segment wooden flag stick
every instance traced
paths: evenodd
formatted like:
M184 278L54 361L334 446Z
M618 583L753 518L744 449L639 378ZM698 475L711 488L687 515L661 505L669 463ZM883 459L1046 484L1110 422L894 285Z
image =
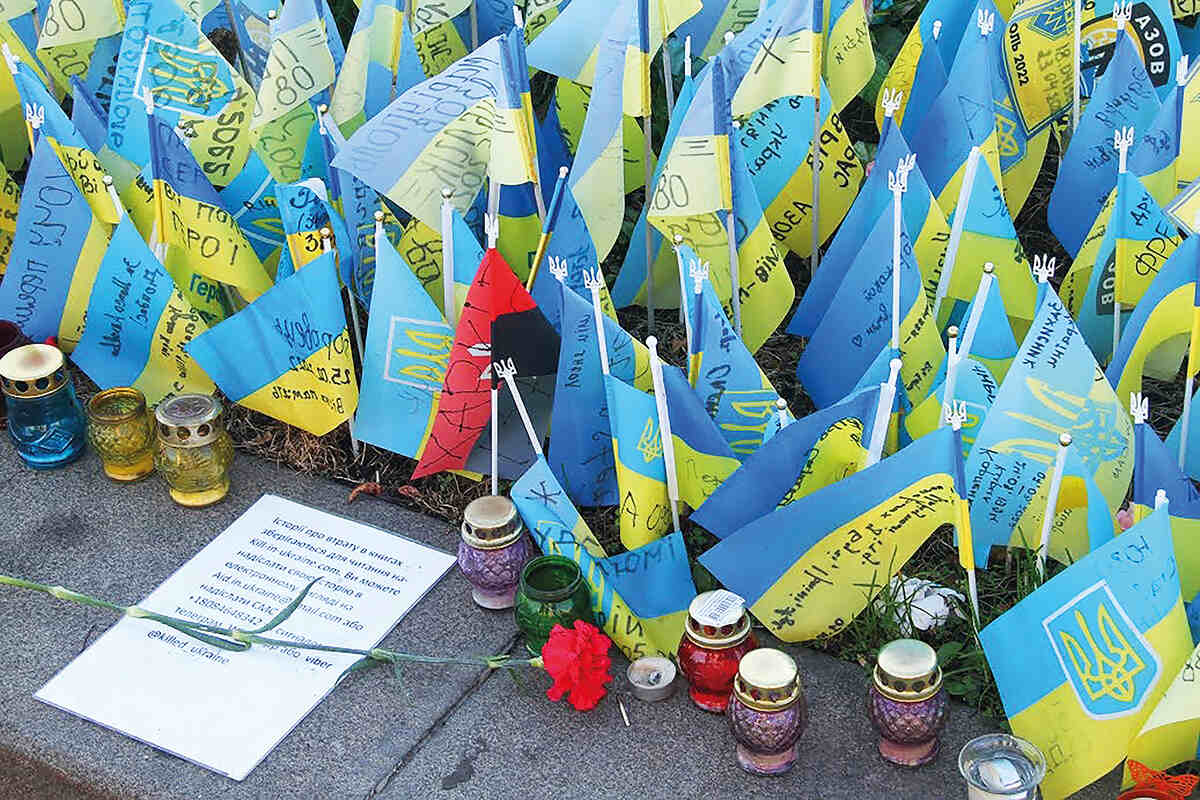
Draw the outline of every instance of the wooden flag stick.
M549 242L554 232L559 210L563 201L563 195L569 170L565 165L559 168L558 178L552 196L549 210L543 215L542 229L525 286L527 291L532 291L533 286L541 264L545 257Z
M526 431L532 448L537 456L543 456L543 450L525 405L515 382L517 371L513 359L509 358L503 362L493 362L493 369L498 377L504 380L507 385L513 400Z
M1121 332L1121 324L1122 266L1118 257L1115 264L1113 277L1114 285L1113 303L1112 355L1115 356L1118 349ZM1128 167L1128 153L1133 143L1135 130L1131 127L1124 127L1116 130L1114 134L1114 146L1119 156L1119 174L1126 174Z
M653 336L648 336L645 343L648 349L655 399L659 420L659 433L661 442L674 530L681 531L679 513L679 492L674 449L662 364L657 352L657 339Z
M937 324L942 303L947 293L957 257L970 200L979 166L981 151L978 146L973 146L967 159L958 199L954 212L954 216L943 266L936 291L932 313L933 321Z
M1049 542L1057 509L1058 497L1061 485L1067 451L1072 442L1072 436L1064 431L1059 438L1059 447L1056 455L1045 507L1037 556L1039 572L1044 582L1046 575L1046 562L1048 554Z
M584 286L590 290L592 302L594 320L601 363L602 373L606 376L610 374L610 369L604 325L604 316L601 308L600 295L600 288L603 284L603 277L598 266L594 271L584 270Z
M902 364L901 358L893 358L890 362L889 379L880 386L881 392L869 442L867 457L864 468L874 465L880 461L891 419L892 408L896 398L897 384Z

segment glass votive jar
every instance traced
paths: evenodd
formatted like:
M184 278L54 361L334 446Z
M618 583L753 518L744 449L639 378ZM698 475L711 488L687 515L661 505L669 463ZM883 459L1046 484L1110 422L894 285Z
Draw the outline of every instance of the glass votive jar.
M164 400L155 410L158 442L155 457L155 468L166 479L172 499L183 506L197 508L214 504L226 496L230 488L229 471L233 456L232 442L220 418L222 406L215 398L202 394L183 394Z
M867 698L867 713L880 735L878 749L884 759L897 765L915 767L928 763L936 757L940 746L939 735L947 720L948 698L942 686L942 674L935 651L926 643L912 639L898 639L884 645L879 652Z
M43 344L29 344L14 348L0 359L0 390L4 394L8 417L9 435L23 461L33 469L49 469L66 465L81 456L86 447L85 420L61 351L55 347Z
M741 657L757 647L757 642L751 631L751 620L744 607L744 601L736 594L723 590L701 593L691 602L682 637L677 652L678 663L689 684L689 694L694 703L703 710L719 714L726 712Z
M967 800L1036 800L1039 796L1038 788L1046 773L1047 765L1043 754L1035 745L1022 738L1002 733L984 734L969 741L961 750L958 759L958 769L968 784Z
M155 435L153 422L148 412L144 395L139 390L129 387L118 387L99 392L90 399L87 405L87 429L88 441L99 456L106 476L117 481L136 481L152 473L154 468Z
M556 624L570 629L576 620L582 620L595 625L591 604L591 593L578 565L571 559L558 555L536 557L527 563L522 571L514 602L514 614L517 626L524 636L527 648L533 655L539 655L549 638L550 632Z
M796 663L792 657L776 648L758 648L746 654L740 661L727 711L729 725L736 743L736 756L741 767L752 774L767 775L781 774L791 769L797 760L797 743L807 724L808 716L807 706Z
M457 556L457 561L464 576L472 586L472 596L475 604L488 609L505 609L513 607L517 589L524 566L534 554L534 545L525 532L524 526L515 506L509 498L496 494L475 499L465 507Z

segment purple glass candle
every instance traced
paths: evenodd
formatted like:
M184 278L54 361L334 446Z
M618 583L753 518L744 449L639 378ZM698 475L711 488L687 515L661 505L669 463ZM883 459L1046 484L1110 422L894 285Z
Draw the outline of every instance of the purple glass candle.
M535 555L535 549L511 500L502 496L484 496L473 501L465 508L457 559L461 570L471 585L474 602L483 608L494 609L512 608L520 577L525 564Z
M935 652L925 643L911 639L900 639L886 644L879 653L872 683L867 695L867 713L880 735L878 747L882 758L897 765L915 767L928 763L937 757L940 744L938 736L946 721L948 709L948 699L942 684L942 675Z
M807 723L807 707L795 661L783 651L769 648L759 648L748 653L741 659L727 711L727 718L736 743L736 756L741 767L752 774L773 775L785 773L792 768L797 759L797 743Z

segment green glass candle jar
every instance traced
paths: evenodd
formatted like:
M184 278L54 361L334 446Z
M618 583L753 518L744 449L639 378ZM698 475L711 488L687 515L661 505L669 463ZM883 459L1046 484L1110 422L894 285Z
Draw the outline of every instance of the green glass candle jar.
M569 629L577 619L595 624L591 603L591 594L578 565L572 560L560 555L552 555L534 558L523 568L515 599L514 611L517 627L524 635L527 647L532 654L538 655L549 638L550 632L557 623Z
M222 406L215 398L201 394L182 394L164 401L155 410L158 433L158 444L154 466L165 478L173 500L183 506L198 508L211 505L226 497L230 487L229 471L233 457L232 442L221 420Z
M148 412L144 395L136 389L129 387L118 387L99 392L90 399L86 408L88 441L99 455L105 474L111 479L124 482L140 480L154 471L155 428Z

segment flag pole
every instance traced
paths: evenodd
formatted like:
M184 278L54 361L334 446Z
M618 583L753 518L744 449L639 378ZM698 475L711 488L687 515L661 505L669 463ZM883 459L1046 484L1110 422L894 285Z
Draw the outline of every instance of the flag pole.
M155 107L154 99L148 86L143 95L149 132L150 157L148 161L155 206L155 218L151 236L150 246L156 257L161 263L165 263L168 248L165 239L166 232L165 215L162 193L158 187L154 186L156 181L154 173L154 141L156 134L154 127Z
M649 64L646 62L642 78L645 96L645 114L642 118L643 138L644 206L647 221L644 227L644 241L646 268L646 292L647 324L649 332L653 334L655 327L654 310L654 263L651 230L649 219L653 179L651 162L652 150L652 100L649 96ZM648 37L649 25L649 16L648 3L643 0L638 5L639 43L643 41L642 32Z
M35 146L35 129L39 127L44 119L44 109L40 114L30 105L24 105L26 132L30 143L31 153ZM17 65L20 59L12 52L8 42L2 42L0 46L5 61L12 75L17 75ZM32 11L36 15L36 8Z
M948 291L951 276L955 267L971 196L977 175L981 152L979 146L973 146L967 159L963 179L954 213L954 217L942 270L940 274L932 311L932 315L935 325L937 323L942 303Z
M1050 537L1057 510L1058 496L1060 491L1067 451L1072 442L1072 437L1068 432L1062 432L1059 438L1059 447L1056 455L1050 482L1042 524L1040 540L1037 555L1039 573L1044 581L1046 577L1046 563Z
M687 276L681 248L684 240L682 234L674 234L674 249L676 256L681 298L680 309L681 320L685 328L685 336L689 355L692 351L693 341L693 331L691 325L690 315L687 310L688 306L685 300L688 288Z
M112 202L117 213L118 221L127 216L127 212L116 190L113 177L107 173L102 176L102 182L109 197Z
M606 376L610 374L610 369L604 325L604 316L601 308L600 297L600 288L603 283L603 278L598 267L594 270L583 270L584 286L590 290L596 332L602 372Z
M485 217L485 232L487 243L487 249L493 249L497 246L499 235L499 208L501 187L498 182L493 179L489 183L489 191L487 209Z
M233 11L231 0L223 0L226 11L230 21L230 25L238 48L238 63L243 76L248 85L253 85L253 83L245 57L243 44L238 28L237 19Z
M457 325L457 306L454 276L453 213L453 207L451 203L453 192L449 187L444 187L442 191L441 222L442 275L443 293L443 309L445 318L452 329Z
M787 401L780 396L776 401L776 409L778 417L778 423L781 431L790 424Z
M892 408L896 399L898 377L902 366L902 360L898 358L892 358L889 365L890 370L888 380L880 385L881 392L869 442L867 457L864 468L874 465L880 461L888 429L890 424Z
M701 262L697 257L688 266L688 271L692 280L693 298L693 308L699 308L702 301L701 295L703 291L704 282L709 276L709 262ZM688 357L688 376L689 382L695 389L698 379L698 369L699 363L696 358L694 337L689 346ZM692 334L693 338L696 333L693 328Z
M478 0L471 0L469 7L469 19L470 27L471 49L473 51L479 48L479 32L477 6Z
M346 289L350 307L350 318L347 322L349 327L354 329L354 340L357 344L358 354L358 364L355 364L354 353L352 349L352 368L357 367L361 374L362 342L362 336L360 330L355 298L348 285ZM360 454L359 443L355 434L354 417L350 416L348 420L348 426L353 456L357 460ZM325 227L320 230L322 253L329 253L333 251L332 242L332 229ZM333 257L337 258L336 252Z
M954 403L958 369L961 362L961 349L958 342L959 332L958 326L952 325L947 328L947 351L946 372L943 384L942 399L943 405ZM939 420L939 428L950 422L944 413Z
M542 262L545 257L549 242L554 232L558 215L563 199L569 169L566 165L559 168L558 178L552 196L549 210L545 212L542 222L542 229L525 286L527 291L531 291Z
M1155 505L1154 510L1157 511L1168 507L1169 503L1168 495L1164 489L1157 489L1155 497Z
M1146 496L1144 482L1146 476L1144 444L1140 427L1146 424L1149 416L1149 400L1141 391L1131 393L1129 410L1134 422L1135 429L1133 471L1132 495L1134 499ZM1131 505L1135 523L1140 521L1140 507L1136 502Z
M812 250L810 264L810 275L815 275L820 263L820 184L821 162L821 133L822 129L821 112L821 92L820 65L815 58L817 75L814 84L814 119L811 151L813 164L812 169Z
M1072 125L1072 133L1078 128L1081 112L1082 71L1081 64L1082 30L1082 0L1074 0L1073 5L1073 74Z
M655 402L659 419L659 435L662 446L667 485L674 530L681 531L678 506L679 502L679 492L674 450L662 364L657 352L657 339L653 336L648 336L645 343L649 351L650 366L654 390Z
M497 377L494 373L491 379L490 396L491 405L490 412L490 442L491 446L490 461L491 468L490 472L491 494L496 497L499 493L498 476L499 440L498 431L499 425L498 402L499 397ZM493 363L493 371L497 365Z
M898 351L900 342L901 282L902 217L903 205L903 195L907 189L908 170L905 166L908 157L900 160L895 171L888 171L888 186L892 194L893 220L892 255L892 296L890 348L894 351Z
M685 37L684 46L684 61L683 65L685 78L692 78L692 37L689 35Z
M505 381L526 431L532 448L536 455L540 457L544 455L543 450L515 381L517 371L513 359L510 358L502 362L493 362L492 366L494 373ZM495 473L493 473L493 483L495 484Z
M967 418L966 402L951 402L944 405L944 421L950 424L954 432L955 492L959 509L955 526L958 538L959 562L967 575L968 591L973 617L973 625L977 630L981 619L980 615L973 545L973 536L970 525L969 506L966 496L959 492L965 492L965 478L963 465L961 427Z
M1115 357L1119 344L1121 332L1121 297L1122 293L1121 264L1118 257L1115 261L1113 280L1114 284L1113 305L1112 357ZM1134 135L1134 127L1121 127L1114 132L1114 147L1117 151L1119 156L1118 175L1125 175L1128 170L1127 160L1129 150L1133 143Z
M1193 312L1187 363L1187 372L1183 400L1178 458L1178 465L1181 471L1185 469L1188 436L1189 438L1190 416L1196 371L1200 366L1197 362L1200 358L1200 301L1200 278L1197 279L1197 290L1194 295ZM1200 212L1198 212L1193 226L1194 230L1200 231Z
M732 322L736 333L740 338L742 334L742 318L740 288L740 267L736 235L736 217L733 198L731 191L730 205L727 210L725 224L730 264ZM740 130L740 123L734 119L731 126L734 131ZM737 146L733 141L731 132L729 147Z
M954 347L954 340L959 334L958 326L950 326L947 331L951 341L951 348L948 356L946 377L943 398L944 402L952 402L961 365L970 354L994 278L994 265L990 261L984 265L979 285L971 306L971 312L963 329L961 340Z
M661 60L666 102L666 114L669 119L673 115L674 103L674 88L673 83L672 64L668 46L665 39L661 48Z

